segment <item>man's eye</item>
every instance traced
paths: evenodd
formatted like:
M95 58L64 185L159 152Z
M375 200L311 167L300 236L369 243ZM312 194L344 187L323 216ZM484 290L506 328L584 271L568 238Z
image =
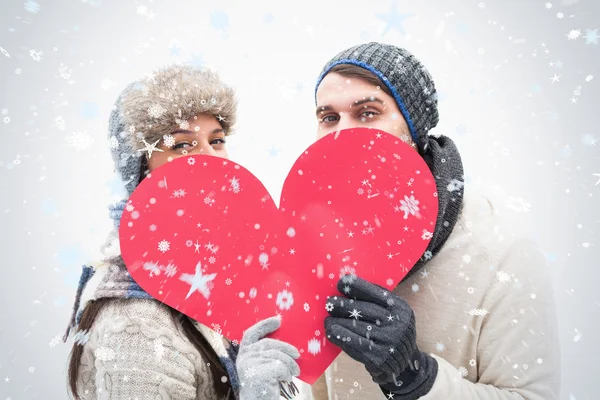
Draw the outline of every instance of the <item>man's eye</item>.
M376 115L378 115L378 113L374 111L366 111L362 113L361 114L362 117L371 118Z
M218 139L214 139L209 143L212 145L226 144L226 140L223 138L216 138Z
M334 122L338 120L338 117L334 115L328 115L321 118L322 123L323 122L329 123Z

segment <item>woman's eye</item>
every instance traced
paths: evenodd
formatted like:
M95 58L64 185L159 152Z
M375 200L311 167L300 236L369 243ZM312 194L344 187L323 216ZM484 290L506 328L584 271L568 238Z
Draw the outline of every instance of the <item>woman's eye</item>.
M337 116L333 115L328 115L321 118L321 120L322 122L329 123L337 121Z
M179 149L183 149L186 148L193 147L193 145L187 142L181 142L176 144L171 148L177 150Z
M214 139L209 143L212 145L216 145L225 144L226 142L224 138L216 138L218 139Z

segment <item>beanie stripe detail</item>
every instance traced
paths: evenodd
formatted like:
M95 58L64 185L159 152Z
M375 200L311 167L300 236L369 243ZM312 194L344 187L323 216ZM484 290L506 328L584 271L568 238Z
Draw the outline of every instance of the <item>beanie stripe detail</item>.
M315 89L315 105L316 103L316 95L321 82L331 69L340 64L349 64L357 66L367 70L377 76L386 86L392 93L395 101L399 108L409 128L412 138L415 143L419 143L419 136L415 128L412 120L402 98L396 89L389 81L382 72L375 68L371 65L364 62L353 59L342 59L335 62L327 66L327 67L322 73L317 82Z

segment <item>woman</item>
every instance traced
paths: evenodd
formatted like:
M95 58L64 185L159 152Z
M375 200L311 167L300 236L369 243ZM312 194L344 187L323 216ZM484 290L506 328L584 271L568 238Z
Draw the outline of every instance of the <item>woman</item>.
M427 134L438 122L437 96L433 80L423 65L408 51L391 45L367 43L344 50L327 63L316 86L316 113L319 125L318 136L353 127L370 127L391 133L414 147L424 159L436 179L439 209L435 232L426 253L392 293L357 277L349 284L340 282L337 287L342 295L328 299L330 315L325 322L327 339L345 350L312 388L314 399L527 399L544 400L559 397L559 347L552 289L544 259L536 244L526 238L518 237L507 218L500 219L498 207L488 199L470 192L463 196L463 168L460 155L454 143L447 137ZM348 307L360 311L361 319L353 318ZM354 302L344 301L345 297L353 298Z
M258 398L277 399L280 393L289 399L296 392L295 385L281 385L300 373L295 361L300 355L292 345L263 337L279 328L279 318L271 318L260 322L246 331L238 352L222 336L151 297L138 286L128 273L120 254L118 239L118 226L126 200L110 209L115 227L102 250L106 257L100 264L83 268L71 322L65 340L72 328L76 328L69 366L68 381L70 391L76 399L254 399ZM115 165L130 196L147 173L176 158L190 154L203 154L227 158L226 137L231 134L236 117L236 101L233 90L220 81L217 75L209 71L180 66L173 66L159 71L146 80L129 85L120 96L110 117L109 142Z

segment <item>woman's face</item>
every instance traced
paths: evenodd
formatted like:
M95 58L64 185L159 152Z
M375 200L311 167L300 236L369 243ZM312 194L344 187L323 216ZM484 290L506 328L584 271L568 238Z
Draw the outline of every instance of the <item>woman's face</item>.
M333 72L326 75L322 81L317 91L317 102L316 115L318 122L318 139L332 132L355 127L367 127L387 132L414 146L409 129L394 99L379 88L359 78L348 78Z
M189 125L186 129L177 129L164 136L157 147L160 151L154 151L148 160L148 167L150 172L164 164L175 159L186 155L201 154L216 156L224 158L228 158L228 154L225 147L225 133L221 125L213 115L200 114L195 119L193 118L188 121Z

